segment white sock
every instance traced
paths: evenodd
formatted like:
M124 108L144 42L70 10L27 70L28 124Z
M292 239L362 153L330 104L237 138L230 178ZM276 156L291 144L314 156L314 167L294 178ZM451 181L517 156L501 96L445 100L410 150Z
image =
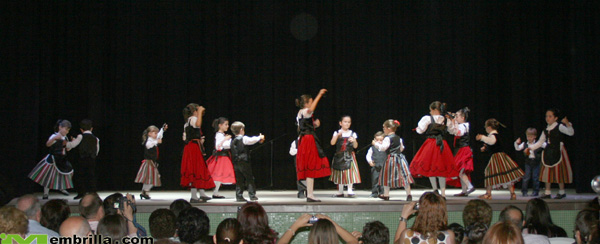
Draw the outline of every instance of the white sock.
M153 186L152 184L143 184L142 191L147 192L149 192Z
M473 189L474 187L471 182L468 182L468 189Z
M354 194L353 189L353 185L352 184L348 184L347 187L348 194Z
M207 196L204 189L198 189L198 191L200 194L200 196L207 197Z
M217 196L219 191L219 189L222 183L219 181L214 181L215 183L215 187L213 191L213 196Z
M545 195L551 195L551 189L545 189Z
M437 187L436 178L437 177L429 177L429 179L431 183L433 190L434 191L438 189Z
M191 198L197 200L199 199L197 193L197 188L191 188Z
M344 190L343 184L338 184L338 194L343 194L343 188Z
M388 186L384 186L384 196L389 196L390 191L390 187Z
M442 191L445 191L446 187L446 177L437 177L439 182L440 187Z
M51 190L47 187L44 187L44 195L48 195L49 194L49 190Z

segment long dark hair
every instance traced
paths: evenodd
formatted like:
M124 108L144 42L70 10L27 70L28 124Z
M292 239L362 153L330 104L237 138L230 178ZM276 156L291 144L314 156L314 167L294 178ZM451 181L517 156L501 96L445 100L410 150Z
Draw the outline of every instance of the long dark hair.
M295 105L299 108L301 109L305 107L304 106L312 97L312 96L308 94L303 94L305 95L302 95L298 98L295 99Z
M253 202L249 202L244 204L238 213L237 219L243 227L244 243L263 243L265 244L272 243L279 234L273 230L269 226L268 217L265 210L260 204Z
M600 243L599 235L600 230L598 220L598 210L586 209L579 212L576 218L575 223L575 231L579 231L581 240L584 243L589 244L593 243L594 244Z
M214 119L212 123L212 127L214 128L215 132L218 132L219 130L219 125L224 123L224 122L228 121L228 119L224 117L221 117Z
M559 237L566 236L565 231L560 228L553 223L547 203L544 200L537 198L528 201L526 208L525 221L524 228L528 230L528 233L532 234L536 234L543 235L550 237Z
M183 110L183 116L186 121L192 116L194 112L198 109L199 105L195 103L189 103Z

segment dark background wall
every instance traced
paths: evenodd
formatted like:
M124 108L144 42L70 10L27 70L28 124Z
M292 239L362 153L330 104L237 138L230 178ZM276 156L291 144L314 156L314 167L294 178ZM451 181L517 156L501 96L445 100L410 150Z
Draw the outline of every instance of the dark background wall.
M297 110L292 100L304 93L316 94L320 88L330 89L315 113L323 123L318 132L323 141L329 141L341 114L351 114L353 121L352 129L358 133L360 148L368 144L385 119L392 118L403 122L398 134L404 138L409 162L424 140L412 130L434 100L446 101L452 111L467 106L471 109L472 135L484 133L483 122L493 116L509 127L500 131L505 137L504 145L518 161L523 157L512 149L512 140L523 135L527 127L545 128L544 113L547 108L558 106L573 123L577 133L566 141L575 173L574 189L588 192L590 179L599 172L598 91L600 4L596 1L374 1L111 1L93 2L65 1L23 2L2 2L1 73L2 91L2 191L18 194L42 189L25 177L47 151L44 145L57 119L69 119L75 124L70 134L74 136L79 132L78 122L85 117L94 120L94 133L102 140L98 159L99 187L103 190L131 190L141 188L133 180L142 159L141 133L149 125L169 124L161 150L162 189L178 189L183 127L182 108L191 101L207 107L203 129L207 137L207 148L212 151L214 134L209 122L219 116L245 122L248 134L264 133L268 139L280 138L273 143L273 177L270 176L271 144L257 149L251 154L258 187L269 187L271 179L277 189L293 189L294 170L292 158L286 152L296 135L294 121ZM474 183L481 188L488 155L477 152L480 144L476 144ZM369 180L363 150L358 154L363 181L357 188L367 188ZM328 180L321 179L317 188L334 187ZM419 180L420 185L429 186L428 180Z

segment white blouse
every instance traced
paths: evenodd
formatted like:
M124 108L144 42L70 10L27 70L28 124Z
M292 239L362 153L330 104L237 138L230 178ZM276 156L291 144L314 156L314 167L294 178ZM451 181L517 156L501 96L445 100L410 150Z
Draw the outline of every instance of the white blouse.
M218 152L219 151L230 148L231 140L233 139L229 138L229 139L225 141L225 134L222 132L217 132L215 135L215 148Z
M431 120L430 115L427 115L422 117L420 121L418 123L416 130L417 133L422 134L426 132L429 125L430 123L431 125ZM447 120L446 123L448 133L449 132L452 134L457 134L454 130L454 125L451 120ZM443 124L444 120L445 117L441 115L432 115L434 120L437 124Z

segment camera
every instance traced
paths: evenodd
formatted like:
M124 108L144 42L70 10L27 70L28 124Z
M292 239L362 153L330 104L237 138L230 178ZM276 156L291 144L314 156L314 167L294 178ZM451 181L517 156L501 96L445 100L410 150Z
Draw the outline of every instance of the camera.
M317 217L313 215L309 220L308 222L309 224L313 224L317 222L318 220L318 218Z
M132 201L128 200L126 196L123 196L113 203L113 208L118 209L122 212L124 212L125 203L129 204L131 207L134 213L137 212L136 205ZM132 198L136 197L132 195Z
M414 207L414 210L417 211L419 210L419 203L417 202Z

